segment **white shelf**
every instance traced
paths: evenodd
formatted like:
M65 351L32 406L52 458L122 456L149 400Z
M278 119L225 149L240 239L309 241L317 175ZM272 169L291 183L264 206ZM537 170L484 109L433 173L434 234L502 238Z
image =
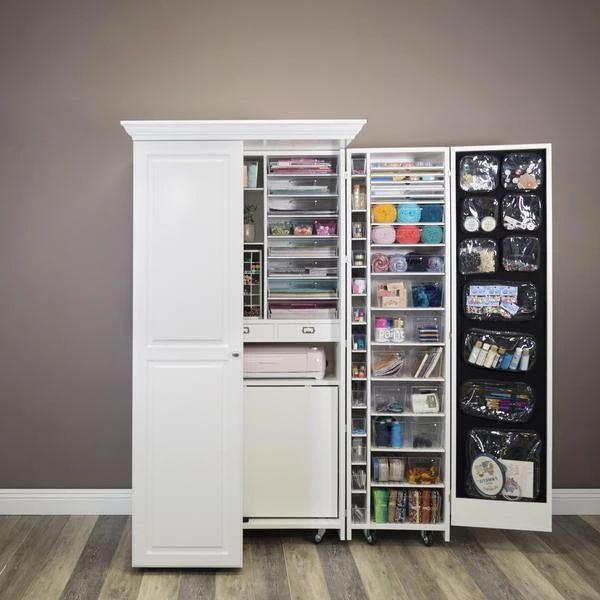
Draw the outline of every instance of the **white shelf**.
M365 353L368 351L365 349L351 349L351 352L354 353Z
M339 235L305 235L307 236L299 235L267 235L268 239L272 240L283 239L288 240L292 239L297 240L304 240L333 239L337 239Z
M322 379L300 378L271 378L267 379L251 378L244 378L244 385L249 387L256 386L262 387L267 386L287 386L285 385L296 386L300 385L309 386L332 386L340 384L338 378L332 375L327 375Z
M444 418L445 416L444 412L432 413L424 413L404 412L400 413L386 412L371 412L371 417L407 417L411 418L415 417L420 418L420 417L435 418L435 417Z
M269 193L268 196L270 198L304 198L308 199L319 198L337 198L339 194L329 194L331 193L323 194L318 194L306 193L304 194L300 193L296 194L292 194L280 193L281 194L273 193Z
M367 325L367 322L352 322L351 325L354 326L356 325L357 326Z
M419 307L392 308L379 307L371 307L371 311L385 312L392 311L402 311L417 312L440 311L444 311L446 308L438 307L427 307L423 308Z
M406 483L384 482L376 482L372 481L370 484L371 487L390 488L398 488L421 489L442 489L446 486L444 483L436 484L422 484L424 485Z
M264 187L258 187L254 188L246 187L248 188L244 188L244 192L253 192L264 191Z
M267 299L269 300L278 301L276 300L285 301L289 300L296 301L306 300L315 301L331 301L338 300L338 296L314 296L306 295L304 296L268 296Z
M365 237L352 237L351 240L352 242L359 241L365 241L368 239Z
M380 452L403 453L421 454L434 453L445 453L445 449L440 447L424 448L401 448L379 447L371 446L371 452ZM422 486L416 486L419 487L424 487Z
M367 434L365 433L353 433L350 435L354 438L366 438L367 436Z
M445 531L447 526L443 523L431 524L403 523L376 523L372 521L367 524L357 525L356 529L381 530L414 531Z
M371 173L390 173L404 171L413 172L417 172L423 174L430 172L437 175L444 174L444 165L438 166L403 166L385 167L381 167L371 166ZM403 175L405 174L401 173Z
M324 174L325 173L311 174L304 173L292 174L267 173L267 177L277 179L277 178L284 179L306 178L325 179L334 179L339 177L338 173Z
M394 244L372 244L371 247L374 248L410 248L421 247L423 248L442 247L446 246L443 243L437 244L415 243L417 244L401 244L398 243Z
M291 256L268 256L268 260L298 260L302 259L302 260L306 259L315 260L338 260L338 255L330 256L306 255L293 255Z
M443 382L446 380L442 377L417 378L411 377L371 377L371 381L392 382L429 382Z
M366 382L367 380L367 378L366 377L362 378L358 377L352 377L352 381L362 381Z
M415 276L420 277L445 276L445 272L390 272L376 273L372 272L369 274L373 277L398 277L396 276L405 277L411 277Z
M318 212L306 212L300 213L300 212L292 214L291 213L281 214L274 214L270 213L266 215L268 219L277 219L281 220L296 219L322 219L320 218L336 219L339 217L339 213L335 212ZM311 237L309 236L294 236L297 237ZM322 236L314 236L317 237L324 237Z
M445 204L443 195L438 198L432 199L433 194L428 194L422 198L416 197L404 197L400 199L394 199L390 198L389 200L380 198L371 201L371 204L403 204L407 203L426 204L437 204L441 205Z
M423 346L428 347L442 347L446 345L442 342L403 342L399 343L391 342L376 342L372 341L370 346L392 346L396 347L400 346L415 347L419 347Z
M284 280L335 280L339 279L339 275L325 276L297 275L288 275L279 274L275 275L267 275L267 279Z
M352 493L353 495L360 494L365 494L367 493L366 490L358 489L352 489Z
M367 297L367 296L366 292L365 294L351 294L352 297Z
M351 209L351 212L354 213L366 213L367 211L367 209Z

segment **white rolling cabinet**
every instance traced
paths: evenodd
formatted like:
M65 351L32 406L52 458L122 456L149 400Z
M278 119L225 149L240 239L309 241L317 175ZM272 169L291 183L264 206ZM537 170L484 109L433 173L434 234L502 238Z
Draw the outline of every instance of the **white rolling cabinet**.
M132 564L141 567L241 567L243 527L279 527L334 528L345 538L343 482L345 478L343 389L345 365L340 317L345 311L343 253L337 250L345 232L344 213L338 210L338 194L343 194L345 148L361 128L365 121L129 121L121 123L134 141L133 276L133 389ZM244 397L243 388L243 342L324 343L331 362L326 379L319 382L285 380L267 381ZM243 420L245 399L251 408L246 422L250 439L256 440L247 456L248 481L260 476L266 441L272 440L271 454L286 456L296 473L295 485L273 489L270 505L251 484L247 489L249 510L262 518L243 524ZM301 239L310 261L314 258L314 246L327 258L310 277L287 277L287 248L297 231L270 240L271 224L292 200L293 225L314 227L314 237ZM331 157L336 167L321 178L267 171L268 161L287 157ZM249 270L263 274L262 282L252 279L246 315L253 318L243 321L244 247L264 263ZM311 319L310 310L292 319L283 300L296 311L306 301L330 318ZM274 385L287 388L290 403L281 405ZM254 232L246 231L243 219L253 220ZM269 252L275 246L273 261L277 268L269 269ZM315 488L302 490L306 481L315 481ZM284 437L273 437L277 422ZM275 479L282 477L281 469L275 469Z

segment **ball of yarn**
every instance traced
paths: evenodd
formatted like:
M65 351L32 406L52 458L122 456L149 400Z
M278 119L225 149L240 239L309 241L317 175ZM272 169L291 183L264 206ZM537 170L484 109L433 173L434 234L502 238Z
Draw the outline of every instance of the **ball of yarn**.
M384 254L380 253L374 253L371 258L371 267L373 272L378 273L383 273L389 271L390 262L388 256Z
M442 289L439 283L423 283L423 284L412 285L412 290L413 306L423 308L432 307L440 307L442 300Z
M427 225L422 228L421 235L420 239L422 243L431 244L438 244L442 242L443 238L443 230L441 226L435 225Z
M390 223L396 221L396 207L392 204L378 204L373 206L372 211L373 222L384 223Z
M415 244L419 242L421 235L421 231L419 227L410 225L405 226L401 226L397 227L396 232L396 242L402 244Z
M397 212L397 221L407 223L416 223L420 221L421 215L421 209L419 205L415 204L405 204L398 207Z
M390 256L390 272L406 272L408 267L406 259L404 255L400 254L394 254Z
M407 267L407 271L412 272L424 272L426 264L426 257L419 253L415 252L411 252L406 254Z
M372 242L375 244L393 244L395 239L395 231L393 227L388 225L380 225L372 227L371 234Z
M428 258L427 271L430 272L440 272L440 273L444 271L444 261L443 257L437 256L432 256Z
M429 204L427 205L423 205L421 209L421 222L443 222L443 206L434 204Z

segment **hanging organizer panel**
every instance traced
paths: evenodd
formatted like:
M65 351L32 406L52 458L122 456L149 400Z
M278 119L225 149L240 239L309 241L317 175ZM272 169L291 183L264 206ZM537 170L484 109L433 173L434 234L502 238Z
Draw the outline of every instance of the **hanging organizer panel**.
M547 152L542 148L533 150L458 152L454 166L456 174L455 215L457 282L454 292L457 312L455 397L456 425L456 497L519 503L547 502L546 468L548 448L547 443L547 308L545 300L547 295L546 228L546 184ZM506 515L498 503L497 510Z

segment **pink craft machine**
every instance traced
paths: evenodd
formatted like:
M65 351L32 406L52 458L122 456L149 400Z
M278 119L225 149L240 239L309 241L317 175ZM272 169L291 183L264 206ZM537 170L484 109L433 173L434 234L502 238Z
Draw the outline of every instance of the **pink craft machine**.
M263 345L247 344L244 349L244 377L256 379L279 378L293 378L324 379L326 366L326 358L324 348L315 346L271 345Z

